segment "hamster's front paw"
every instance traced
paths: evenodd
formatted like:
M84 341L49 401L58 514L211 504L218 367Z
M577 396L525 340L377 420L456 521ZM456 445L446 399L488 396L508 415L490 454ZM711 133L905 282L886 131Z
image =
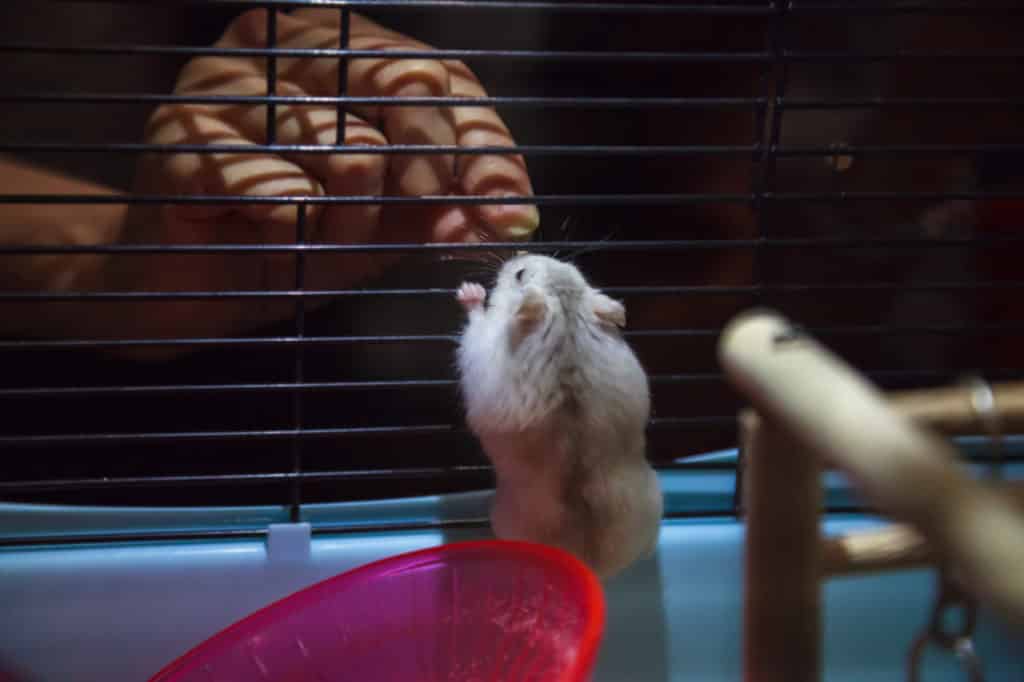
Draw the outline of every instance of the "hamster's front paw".
M456 298L461 305L468 311L482 307L486 297L486 291L483 286L477 283L465 282L457 289Z

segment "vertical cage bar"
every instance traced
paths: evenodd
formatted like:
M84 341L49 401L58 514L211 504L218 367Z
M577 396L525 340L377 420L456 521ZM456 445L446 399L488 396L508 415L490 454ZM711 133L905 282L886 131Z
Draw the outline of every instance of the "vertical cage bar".
M767 108L769 114L767 124L762 131L760 168L761 174L757 196L759 200L757 219L758 239L763 246L772 238L770 221L766 216L768 205L777 189L776 173L778 160L777 152L781 137L782 118L785 110L785 97L788 85L790 68L789 61L784 59L785 19L790 9L790 0L776 0L773 4L775 11L768 29L768 48L772 56L772 70L773 82ZM758 285L762 288L769 284L764 266L764 248L758 248L755 253L757 268ZM769 303L762 292L758 303L765 306Z
M292 473L299 474L302 470L302 440L298 435L304 426L303 403L303 393L298 387L304 383L304 346L300 342L295 348L293 375L296 387L292 394L292 426L296 433L291 442ZM301 514L301 480L296 476L292 483L291 492L290 518L293 523L299 522ZM303 245L305 241L307 209L305 203L296 205L297 212L296 227L296 244ZM295 319L295 336L300 339L304 337L305 329L305 299L301 295L296 300ZM301 292L304 288L305 280L305 253L300 249L296 254L295 279L295 289Z
M765 195L776 191L776 177L777 151L780 140L784 99L789 77L789 62L783 58L784 20L790 9L790 0L774 0L773 5L774 12L769 21L766 37L767 48L773 57L766 67L763 77L768 96L765 103L755 108L755 156L751 179L752 206L755 216L757 246L753 253L753 267L756 291L754 304L759 307L768 305L766 293L767 281L764 247L770 239L769 221L766 217L766 205L771 199ZM742 514L745 459L747 453L745 448L739 448L733 502L734 514L738 517Z
M268 55L266 61L267 97L274 97L277 93L277 55ZM271 145L276 144L276 103L268 100L266 110L266 144ZM267 23L266 27L267 39L267 48L274 50L277 46L277 12L275 7L271 6L267 8Z
M761 132L762 136L760 146L762 153L759 164L761 175L758 188L757 237L762 247L772 238L770 220L766 215L771 199L777 190L777 177L778 149L781 137L782 118L785 110L785 96L788 85L790 68L789 61L784 58L785 20L790 8L790 0L775 0L773 6L775 10L768 28L768 50L772 54L771 69L773 81L767 107L768 120ZM755 251L758 285L762 290L757 302L762 306L770 304L762 289L769 284L764 264L764 248L759 248Z
M345 6L340 9L339 42L339 49L344 50L349 48L350 36L350 23L351 17L349 8ZM346 107L344 102L338 101L336 115L337 119L336 144L340 146L345 144L346 119ZM338 63L338 97L346 97L348 84L348 57L340 56Z

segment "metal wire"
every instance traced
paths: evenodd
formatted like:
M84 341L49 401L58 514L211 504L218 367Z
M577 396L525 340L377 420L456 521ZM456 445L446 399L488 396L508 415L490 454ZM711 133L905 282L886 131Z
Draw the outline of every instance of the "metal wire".
M223 47L128 44L118 45L57 45L23 42L0 43L0 52L88 55L149 55L251 57L336 58L395 58L550 61L559 63L574 62L673 63L775 63L790 62L817 63L850 62L857 63L890 62L909 60L971 62L989 62L1018 61L1024 58L1024 51L998 51L984 52L905 50L887 53L834 52L802 50L783 50L776 54L768 51L737 51L723 52L703 51L681 52L655 51L511 50L453 49L419 50L392 50L341 48Z
M791 9L796 14L839 14L847 16L866 15L916 14L939 15L981 15L992 14L997 15L1020 14L1022 9L1019 4L1010 2L981 4L968 0L921 0L911 3L879 3L850 1L844 2L835 1L819 2L793 0Z
M0 398L29 398L88 397L111 395L195 394L212 393L267 393L300 391L309 392L372 391L430 389L454 389L458 385L452 379L403 379L384 381L352 381L200 384L69 386L11 388L0 389ZM918 381L952 378L955 374L950 370L866 370L864 375L877 380L900 379ZM649 377L652 384L714 384L724 382L724 376L717 373L687 373L683 374L654 374ZM982 369L985 376L1004 377L1015 377L1015 370L992 367Z
M532 252L556 252L568 250L591 250L609 253L624 252L643 252L766 249L786 250L805 249L851 250L856 249L939 249L990 248L1015 245L1024 242L1024 237L931 238L822 238L736 239L732 240L696 239L627 241L517 242L460 243L446 244L336 244L324 243L297 245L293 244L144 244L66 245L36 245L0 246L0 255L107 254L268 254L300 251L325 254L360 253L445 253L505 250L522 250Z
M522 96L454 97L426 96L419 97L280 95L269 96L128 94L40 92L28 94L0 93L0 103L29 104L132 104L141 105L164 104L196 104L219 105L231 104L268 105L288 104L299 106L322 105L361 105L406 107L419 106L502 107L592 109L599 108L626 109L676 108L680 109L745 108L756 102L753 98L739 97L701 98L671 97L555 97Z
M768 51L773 57L772 65L761 75L769 90L765 106L758 108L755 118L755 136L759 152L756 157L755 171L751 176L751 191L754 197L753 208L756 215L756 228L759 245L754 253L754 276L756 281L764 283L766 271L764 247L770 242L769 225L765 215L776 190L775 177L780 139L783 110L780 103L784 102L788 80L788 64L780 60L785 48L784 22L788 8L785 3L773 2L774 13L766 35ZM734 515L739 516L743 498L743 476L737 475L734 489L733 504ZM771 293L762 284L755 300L759 306L767 305ZM743 471L745 453L741 450L737 463L737 471Z
M114 444L189 441L248 441L290 439L294 441L312 439L343 437L374 437L398 434L423 436L435 434L468 433L464 427L448 424L425 424L365 427L307 428L225 431L189 431L154 433L89 433L77 434L0 436L0 445L42 446L63 443L91 443ZM654 429L684 426L723 426L731 424L735 418L730 415L702 417L669 417L652 419L649 426ZM302 473L293 471L294 476Z
M1 194L0 204L108 205L179 205L212 206L251 204L274 205L297 204L324 205L381 205L421 206L458 205L470 206L527 204L541 206L662 206L716 203L748 203L756 198L750 194L720 193L696 194L613 194L598 196L569 194L565 195L507 196L430 196L408 197L385 196L223 195L214 196L202 195L143 195L121 196L70 194ZM778 201L805 203L872 202L920 202L924 201L1018 199L1024 198L1024 190L987 191L945 191L788 192L784 193L763 192L763 197Z
M730 3L726 2L701 4L606 2L570 2L523 0L340 0L259 0L259 6L283 8L309 6L363 9L370 8L385 8L393 10L431 8L479 10L528 11L607 14L618 13L667 15L737 15L756 16L768 14L768 9L754 4ZM254 3L250 0L159 0L154 4L177 5L193 5L197 4L252 7ZM129 2L133 0L103 0L110 3ZM75 2L96 0L69 0Z
M605 287L601 290L610 295L630 297L667 296L754 296L764 294L810 294L844 292L964 292L993 290L1010 291L1024 288L1024 281L972 281L968 282L922 282L806 283L748 286L714 286L708 285L686 286L639 286ZM424 288L420 289L366 289L218 291L80 292L0 292L0 302L37 301L119 301L142 300L181 300L367 298L374 297L398 298L453 297L456 289Z
M382 334L378 335L344 336L287 336L252 338L208 337L170 338L34 340L0 341L0 350L81 349L140 347L219 346L234 347L269 346L330 346L364 344L455 344L459 336L452 334ZM821 336L882 336L893 337L905 335L967 336L1016 336L1024 334L1024 323L1009 324L978 325L967 327L956 325L859 325L806 327L808 332ZM622 334L628 339L652 339L717 338L723 330L722 326L685 329L650 329L627 331Z
M83 55L163 55L188 56L342 58L401 58L499 60L517 60L565 62L583 62L670 63L702 62L722 63L771 61L771 55L761 52L709 52L625 51L513 50L451 49L424 50L331 48L236 47L232 48L199 46L147 45L126 44L122 45L50 45L41 43L14 42L0 44L0 52L68 54ZM341 70L338 75L348 72ZM346 12L344 7L338 11Z
M385 146L367 147L324 145L261 145L245 146L225 144L197 145L188 144L156 145L129 143L102 145L97 144L17 143L0 143L0 152L15 153L41 152L78 153L112 153L131 154L144 153L165 154L218 152L236 154L333 154L364 155L449 154L466 156L516 153L528 156L617 156L622 157L677 156L744 156L750 154L755 148L741 145L517 145L504 147L486 146L463 147L452 145L406 145L390 144Z

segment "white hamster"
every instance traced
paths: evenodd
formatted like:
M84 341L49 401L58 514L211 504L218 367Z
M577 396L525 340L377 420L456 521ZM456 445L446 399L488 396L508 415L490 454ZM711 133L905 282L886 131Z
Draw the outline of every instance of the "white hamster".
M486 306L483 286L464 282L456 296L469 315L456 355L469 428L478 437L496 472L497 489L490 515L493 532L497 538L533 541L556 546L579 556L602 578L610 577L655 551L664 504L657 477L646 457L646 428L651 408L647 375L619 330L625 326L625 306L591 287L574 265L543 255L520 255L503 264Z

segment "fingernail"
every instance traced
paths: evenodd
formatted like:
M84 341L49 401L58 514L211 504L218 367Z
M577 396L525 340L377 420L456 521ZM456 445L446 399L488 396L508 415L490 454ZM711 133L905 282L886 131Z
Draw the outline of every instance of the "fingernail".
M482 212L488 223L499 233L503 232L508 238L516 240L528 238L539 227L540 217L536 206L525 204L492 205L482 206ZM487 196L496 197L513 197L520 198L524 195L504 190L495 190L487 193Z
M524 222L511 224L506 230L508 237L513 240L522 240L529 239L532 234L538 229L540 221L538 209L534 206L527 206L521 205L517 208L523 209L525 220Z
M528 239L532 233L536 230L536 227L514 226L510 226L506 231L507 236L511 239L514 240Z
M531 226L531 230L535 230L539 227L540 223L540 219L539 212L537 207L532 205L527 207L528 218Z

